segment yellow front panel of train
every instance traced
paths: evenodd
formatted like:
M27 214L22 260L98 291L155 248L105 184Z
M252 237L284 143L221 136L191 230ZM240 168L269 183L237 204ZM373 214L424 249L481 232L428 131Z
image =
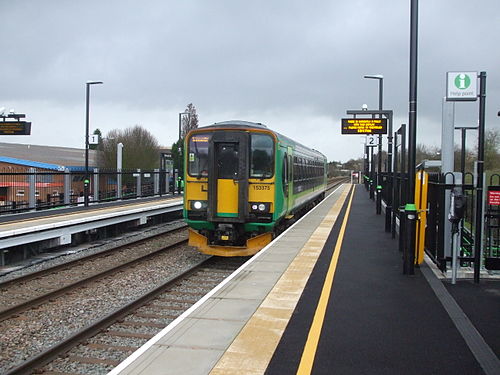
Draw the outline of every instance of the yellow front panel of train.
M189 210L188 202L196 200L204 201L208 201L208 182L202 182L188 179L185 188L185 208Z
M266 180L266 182L262 182L252 178L249 182L249 191L248 198L249 202L256 202L271 203L270 210L271 213L274 212L274 203L275 189L274 180Z
M238 198L239 184L232 179L218 179L217 184L217 216L237 216L238 212Z

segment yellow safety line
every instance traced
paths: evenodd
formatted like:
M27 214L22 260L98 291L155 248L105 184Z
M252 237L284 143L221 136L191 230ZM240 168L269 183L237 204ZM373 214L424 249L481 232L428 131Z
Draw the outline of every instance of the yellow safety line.
M340 214L340 212L350 193L350 186L346 185L322 221L284 272L274 287L269 293L254 314L241 330L213 368L209 375L222 375L245 374L259 375L264 374L268 366L306 285L312 271L326 243L327 237Z
M309 374L311 373L325 316L330 294L342 244L345 231L354 194L355 186L354 185L342 225L339 234L335 247L335 248L325 280L319 301L308 336L298 369L296 374L303 375Z

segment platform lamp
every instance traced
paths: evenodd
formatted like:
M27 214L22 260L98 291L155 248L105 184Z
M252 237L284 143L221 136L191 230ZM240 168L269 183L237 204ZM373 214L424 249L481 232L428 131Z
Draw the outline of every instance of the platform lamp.
M364 75L364 78L370 79L374 79L378 80L379 85L378 106L379 111L383 111L383 75ZM379 134L378 143L379 141L378 150L378 170L376 184L377 188L381 185L380 176L382 169L382 134ZM381 214L381 208L379 204L377 204L377 214ZM382 118L382 114L380 114L378 118Z
M97 84L103 84L103 81L87 81L86 84L86 125L85 148L85 168L84 191L84 206L88 208L89 202L89 197L88 199L90 181L89 176L88 166L89 162L89 121L90 99L90 86Z

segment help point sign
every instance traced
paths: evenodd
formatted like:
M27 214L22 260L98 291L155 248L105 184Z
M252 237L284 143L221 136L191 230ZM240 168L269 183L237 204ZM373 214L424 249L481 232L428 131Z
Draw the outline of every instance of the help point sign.
M446 101L477 101L477 72L447 72L447 92Z

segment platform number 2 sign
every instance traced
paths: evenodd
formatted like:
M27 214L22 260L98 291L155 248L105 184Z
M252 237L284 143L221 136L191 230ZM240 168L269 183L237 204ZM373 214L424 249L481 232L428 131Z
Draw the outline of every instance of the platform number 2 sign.
M366 145L370 147L371 146L377 146L378 144L377 140L377 136L371 135L369 136L367 136Z

